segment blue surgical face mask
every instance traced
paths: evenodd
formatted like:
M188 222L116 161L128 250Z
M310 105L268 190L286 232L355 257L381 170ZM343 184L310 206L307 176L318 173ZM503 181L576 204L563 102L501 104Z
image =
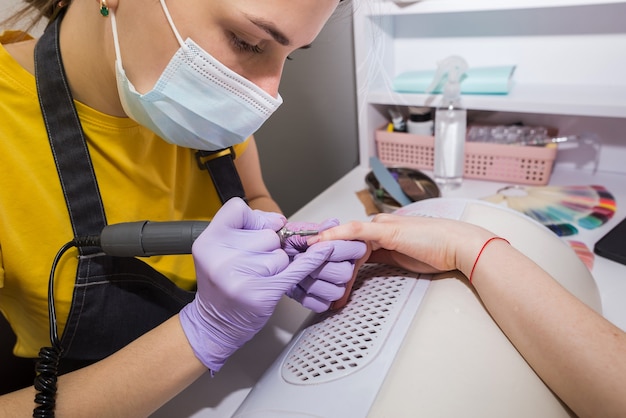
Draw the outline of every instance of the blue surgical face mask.
M128 79L123 68L119 45L115 15L111 10L111 18L116 57L116 71L117 85L121 103L126 114L130 117L151 130L168 142L189 148L210 151L226 148L242 142L259 128L282 103L282 97L275 98L248 80L226 67L190 39L183 41L172 20L164 0L160 0L167 19L180 45L177 51L152 89L144 94L139 93Z

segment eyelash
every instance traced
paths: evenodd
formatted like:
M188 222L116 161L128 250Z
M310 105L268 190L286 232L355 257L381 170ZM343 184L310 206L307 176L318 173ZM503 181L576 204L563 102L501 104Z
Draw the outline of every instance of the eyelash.
M242 52L247 52L257 54L263 53L263 49L256 45L252 45L238 37L232 32L230 35L232 45L238 50ZM292 56L287 56L286 60L293 60Z
M264 51L257 45L252 45L238 37L232 33L230 35L232 45L237 49L242 52L248 52L258 54L262 53Z

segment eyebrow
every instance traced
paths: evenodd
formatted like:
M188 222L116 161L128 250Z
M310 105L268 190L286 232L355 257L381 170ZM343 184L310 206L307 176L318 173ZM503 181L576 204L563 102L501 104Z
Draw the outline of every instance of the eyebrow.
M252 23L259 28L264 31L268 34L278 43L284 46L288 46L292 43L287 36L286 36L271 23L257 18L248 17L251 23ZM311 43L300 48L301 49L307 49L311 47Z
M291 42L286 36L275 27L272 23L256 18L248 17L251 23L252 23L259 28L270 35L276 42L284 46L289 46Z

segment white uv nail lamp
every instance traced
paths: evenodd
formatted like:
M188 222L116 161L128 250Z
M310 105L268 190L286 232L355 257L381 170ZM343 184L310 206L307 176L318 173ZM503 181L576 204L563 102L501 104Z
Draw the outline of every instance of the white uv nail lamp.
M233 416L237 418L318 418L479 417L570 417L571 413L535 374L492 319L473 290L457 272L439 274L431 279L386 266L366 264L361 270L348 305L339 311L312 316L254 387ZM407 205L399 211L405 215L453 218L480 225L505 238L546 270L567 289L598 312L601 308L599 293L592 276L570 246L542 225L513 210L483 201L451 198L434 198Z

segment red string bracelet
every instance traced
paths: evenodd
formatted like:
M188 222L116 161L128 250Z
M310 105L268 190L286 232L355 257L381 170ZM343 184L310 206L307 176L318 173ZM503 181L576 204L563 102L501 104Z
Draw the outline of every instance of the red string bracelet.
M474 271L479 260L483 252L489 243L490 243L495 240L500 240L504 241L508 244L510 244L509 241L504 238L496 236L494 236L489 239L484 243L477 256L474 262L474 264L470 273L469 279L469 283L472 284L472 280Z

